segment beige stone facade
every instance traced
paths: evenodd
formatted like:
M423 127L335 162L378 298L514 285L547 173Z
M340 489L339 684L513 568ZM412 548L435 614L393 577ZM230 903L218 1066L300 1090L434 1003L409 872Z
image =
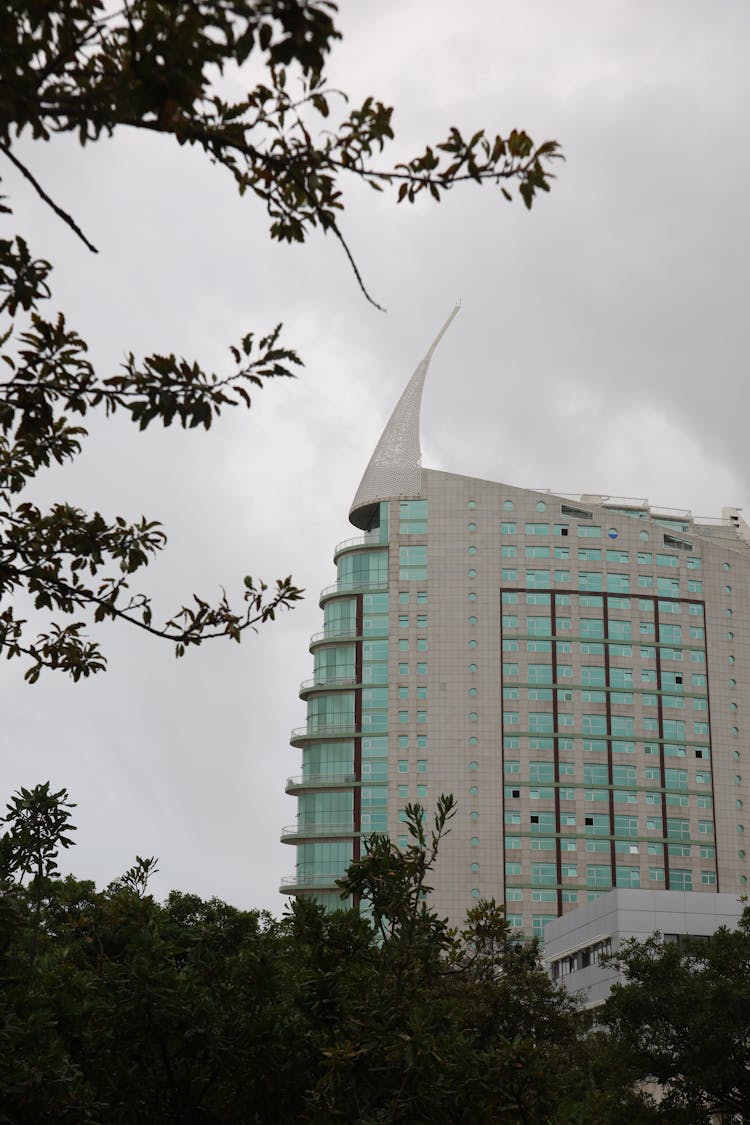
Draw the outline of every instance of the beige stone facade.
M427 367L421 364L412 381L419 393L405 393L397 410L361 483L350 520L366 534L337 548L338 582L321 596L326 626L312 641L316 674L303 693L309 707L308 726L292 738L303 753L303 773L287 785L300 799L299 819L283 838L299 846L297 869L281 890L314 895L336 906L335 881L371 831L384 831L405 845L403 807L418 800L430 813L440 793L452 793L459 804L434 877L436 907L457 923L479 897L503 900L513 927L542 936L546 923L613 888L742 894L746 886L750 799L746 766L750 676L750 530L734 508L715 521L695 521L689 513L654 509L644 501L592 496L566 497L420 468L418 439L419 396ZM408 465L410 493L404 496L399 457ZM397 456L385 440L390 431L398 434Z

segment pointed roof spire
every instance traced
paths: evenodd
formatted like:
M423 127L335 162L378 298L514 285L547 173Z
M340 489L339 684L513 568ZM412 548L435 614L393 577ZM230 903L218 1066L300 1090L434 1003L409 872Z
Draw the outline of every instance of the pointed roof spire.
M460 308L459 300L411 378L397 404L383 432L362 478L350 511L350 521L356 526L366 529L370 524L374 507L381 500L399 496L417 496L421 489L421 455L419 421L423 386L432 357L438 345Z

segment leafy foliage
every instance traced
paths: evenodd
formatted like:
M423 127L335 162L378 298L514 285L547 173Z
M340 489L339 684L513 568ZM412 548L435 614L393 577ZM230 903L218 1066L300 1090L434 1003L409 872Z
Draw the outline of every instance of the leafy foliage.
M586 1052L587 1038L570 1001L553 987L541 966L535 941L523 946L512 940L501 909L491 902L479 902L460 932L449 930L421 897L453 804L442 799L429 842L422 846L422 809L410 812L413 846L406 854L394 849L385 867L386 843L379 837L343 883L344 894L369 888L371 916L381 918L382 929L352 909L328 914L310 900L298 900L283 921L177 892L158 905L147 890L155 860L138 859L130 872L101 892L88 882L60 878L52 869L44 877L40 926L35 924L31 888L5 879L5 891L16 894L13 923L0 914L0 1083L5 1121L38 1123L129 1122L394 1122L423 1121L537 1123L643 1120L602 1116ZM67 795L41 786L19 795L34 820L49 819L50 800L59 807L59 840L70 832ZM12 866L18 841L13 813L2 847ZM35 940L39 947L32 963L28 953Z
M750 1119L750 1072L747 1065L750 1046L750 909L746 907L736 931L723 927L705 941L697 940L685 947L653 937L642 943L630 941L611 958L624 970L626 982L615 986L604 1008L603 1019L634 1082L656 1081L661 1088L660 1119L674 1122L707 1123L714 1120L739 1121Z
M0 151L91 250L96 250L75 219L54 202L18 154L18 139L44 140L68 132L87 145L125 126L157 133L197 148L232 176L240 193L255 196L267 209L272 239L301 243L316 227L338 238L364 292L362 279L338 223L344 207L341 182L353 175L377 190L398 185L398 199L412 202L426 190L435 198L463 181L496 184L509 199L506 183L515 182L527 208L538 191L548 191L558 145L550 140L538 146L521 130L492 138L480 129L467 140L456 128L413 160L390 168L372 164L393 136L392 108L371 97L350 110L345 95L328 87L325 70L328 54L340 34L334 23L335 5L325 0L130 0L121 7L94 0L9 0L0 11ZM49 261L34 256L23 236L0 240L0 311L10 323L0 331L8 377L0 383L0 606L0 649L8 658L27 657L26 680L35 682L44 668L64 670L76 680L105 669L107 659L87 633L89 621L122 620L174 644L177 655L213 636L235 639L293 605L302 593L287 576L270 585L246 576L243 605L234 608L224 594L215 606L198 596L157 625L150 597L130 590L130 581L167 543L159 521L110 519L63 502L44 512L22 496L42 468L64 464L79 454L86 431L81 422L90 411L123 412L142 430L155 422L208 428L224 408L251 404L251 395L270 379L292 377L301 360L281 339L281 325L265 333L248 333L230 351L235 368L218 374L176 354L127 357L120 374L100 376L88 359L86 342L61 314L43 315L44 302L51 298ZM36 636L22 605L25 597L34 610L62 617ZM226 100L238 74L255 82L238 100Z

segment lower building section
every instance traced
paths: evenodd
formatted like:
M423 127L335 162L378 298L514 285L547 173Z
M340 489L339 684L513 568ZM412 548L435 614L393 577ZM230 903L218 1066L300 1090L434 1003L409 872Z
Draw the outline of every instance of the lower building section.
M544 959L551 977L573 995L578 996L582 1007L595 1007L604 1002L614 984L624 979L615 966L601 963L601 958L616 952L629 938L643 941L658 932L664 942L689 943L704 940L722 926L735 929L743 910L743 903L733 894L640 890L614 890L568 914L548 923L545 934Z

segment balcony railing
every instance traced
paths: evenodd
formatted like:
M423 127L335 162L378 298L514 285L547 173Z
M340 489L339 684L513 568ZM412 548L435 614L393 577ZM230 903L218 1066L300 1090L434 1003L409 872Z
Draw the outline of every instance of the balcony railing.
M295 888L335 888L337 880L343 878L347 872L343 871L337 874L309 874L305 873L295 874L283 877L280 884L281 892L288 892Z
M311 788L336 787L357 784L357 780L353 772L333 774L297 775L286 779L286 790L307 787Z
M365 592L383 592L388 590L388 581L382 582L371 581L369 582L345 583L335 583L324 588L320 591L319 600L321 602L330 596L337 594L353 594Z
M354 737L357 732L353 721L345 725L318 725L313 728L307 725L293 729L290 736L290 742L301 739L308 738L335 737L342 737L347 736Z
M357 834L353 820L341 823L321 823L303 824L297 823L283 828L281 834L282 839L293 837L298 838L306 838L328 836L352 836Z
M371 546L376 547L384 547L388 544L381 541L379 528L377 531L367 533L363 536L354 537L340 542L336 546L334 552L334 557L344 550L356 548L362 548Z
M310 645L323 641L327 641L354 640L357 636L356 625L354 623L343 627L327 628L317 633L313 634L310 638Z
M299 689L300 694L314 688L343 688L356 686L357 681L355 676L326 678L325 676L318 675L301 682Z

